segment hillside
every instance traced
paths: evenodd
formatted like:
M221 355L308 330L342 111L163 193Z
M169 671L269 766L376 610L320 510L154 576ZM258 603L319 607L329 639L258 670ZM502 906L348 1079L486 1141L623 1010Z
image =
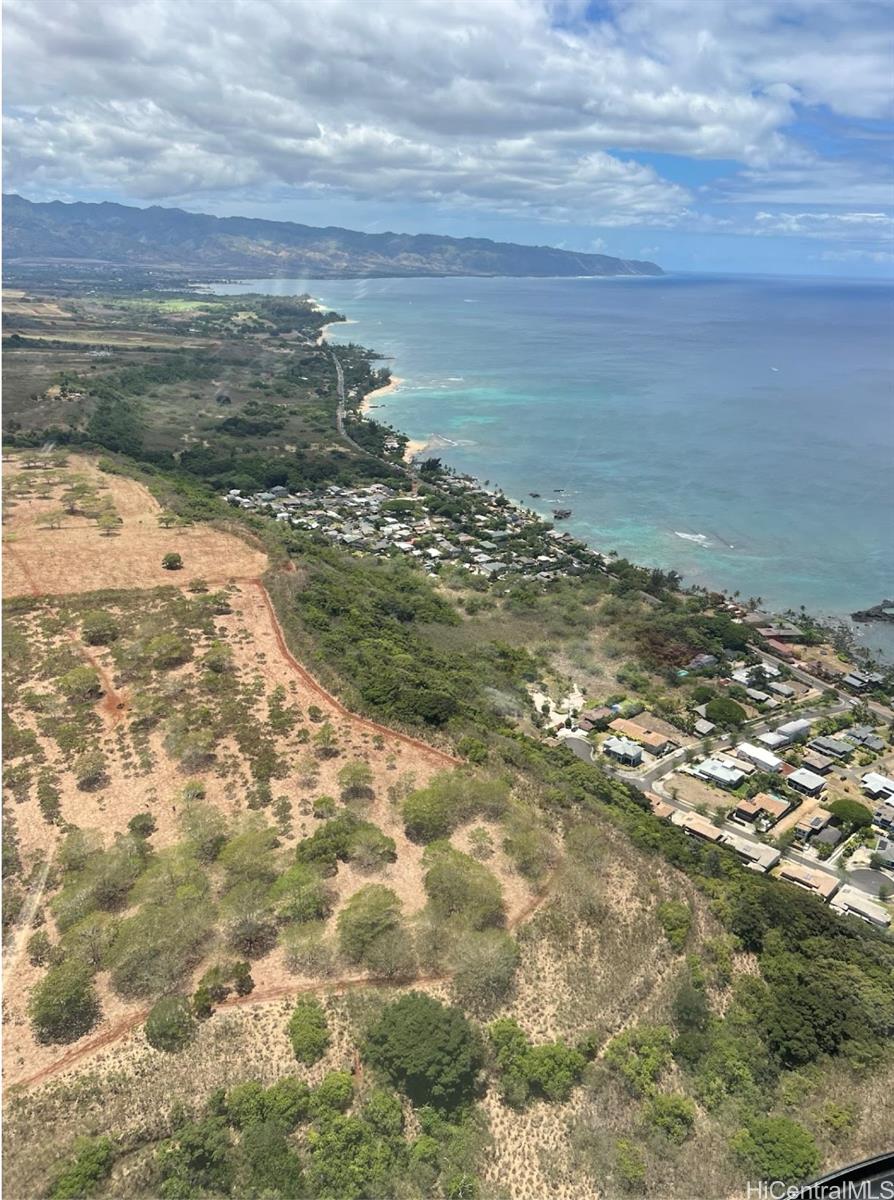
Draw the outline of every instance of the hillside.
M14 194L4 196L3 231L6 267L64 260L204 273L239 272L268 277L306 275L320 278L378 276L577 276L660 275L663 271L654 263L479 239L390 233L371 234L334 227L318 228L301 224L236 217L223 218L155 206L144 209L109 203L34 203Z

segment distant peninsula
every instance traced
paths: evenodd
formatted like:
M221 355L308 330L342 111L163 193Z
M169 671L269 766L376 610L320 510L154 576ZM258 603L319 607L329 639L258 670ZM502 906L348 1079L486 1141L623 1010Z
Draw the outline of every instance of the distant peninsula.
M367 233L335 227L320 228L296 223L237 217L220 217L155 206L146 209L111 203L36 203L10 193L3 198L4 270L65 263L92 268L126 267L170 273L187 272L198 279L237 274L268 278L306 276L321 278L440 276L590 277L662 275L662 269L654 263L558 249L429 234Z

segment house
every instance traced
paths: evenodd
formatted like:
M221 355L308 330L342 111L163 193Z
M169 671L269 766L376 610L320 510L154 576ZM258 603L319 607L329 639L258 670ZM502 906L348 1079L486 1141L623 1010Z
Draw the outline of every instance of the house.
M771 699L768 693L758 689L746 687L746 695L749 700L756 704L765 704Z
M894 868L894 840L884 837L880 837L877 842L874 853L881 862L883 866L889 869Z
M775 638L766 638L766 647L773 653L787 661L792 661L796 658L791 648L781 641Z
M671 744L668 738L662 734L650 732L634 721L622 718L616 718L610 724L609 728L626 738L634 739L638 742L653 756L659 757L666 753Z
M789 622L780 622L772 625L759 626L757 632L765 639L783 643L803 641L805 636L799 628Z
M867 898L865 894L858 889L849 885L841 887L831 903L830 907L841 914L855 916L871 924L884 928L888 927L891 922L890 917L883 907Z
M711 783L727 789L733 789L739 786L745 779L745 773L741 770L732 768L717 758L708 758L694 768L694 772L700 777Z
M825 788L826 782L822 777L802 767L788 775L786 782L797 791L810 796L819 795Z
M843 837L843 830L831 826L827 826L816 835L812 840L812 844L820 846L836 847Z
M783 724L778 727L777 732L791 741L798 741L808 736L811 728L811 721L801 718Z
M793 698L796 694L794 688L786 684L773 681L768 684L769 689L777 695L787 699Z
M864 676L856 672L852 672L844 675L840 681L842 685L854 691L860 692L866 689L869 685L869 680Z
M743 823L757 825L763 832L775 824L790 809L791 805L787 800L767 792L759 792L753 797L741 800L730 814L730 818Z
M771 751L778 750L788 745L788 739L780 733L771 731L758 736L757 741L765 748Z
M725 839L724 833L706 818L694 812L687 812L675 811L671 817L671 822L683 829L686 833L697 837L703 840L717 844L722 844Z
M839 888L839 883L838 879L824 872L809 869L796 863L784 860L779 867L779 877L818 895L825 900L829 900Z
M835 759L847 759L853 752L854 748L853 744L828 736L819 736L808 743L810 749L815 750L828 757Z
M672 805L671 805L652 792L647 792L646 797L649 801L651 808L653 814L662 819L670 819L675 811Z
M876 734L874 728L867 726L856 726L844 732L842 736L846 739L869 750L879 753L885 749L886 744L884 740Z
M642 761L642 748L634 742L624 737L609 737L603 744L602 748L603 752L618 761L627 765L636 766L640 765Z
M736 756L753 764L760 769L772 773L778 772L781 765L781 760L765 748L747 742L739 744L736 748Z
M862 777L861 783L864 791L874 800L888 800L894 797L894 779L875 772L867 772Z
M873 816L873 823L878 826L884 829L894 831L894 800L888 799L882 802L874 811Z
M825 775L830 771L833 765L833 761L829 758L816 753L805 753L802 759L802 765L815 774L820 775Z
M812 837L823 831L831 823L832 815L822 808L818 808L799 820L795 827L795 837L801 841L807 841Z
M693 728L695 733L699 736L705 737L711 734L716 728L715 724L702 717L695 721Z
M691 671L708 668L717 665L718 660L714 655L707 653L699 653L693 657L687 665L687 669Z
M724 837L724 843L747 861L749 869L763 873L773 868L781 860L781 852L776 848L752 841L733 833L726 833Z

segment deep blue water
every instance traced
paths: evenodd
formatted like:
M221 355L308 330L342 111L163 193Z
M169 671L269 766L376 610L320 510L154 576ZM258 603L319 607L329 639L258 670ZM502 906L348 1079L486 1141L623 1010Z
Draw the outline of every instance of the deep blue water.
M547 514L557 499L574 510L568 528L600 549L682 572L687 580L759 596L774 609L804 605L812 612L838 616L894 595L892 493L894 454L894 285L874 282L670 276L657 279L526 279L258 280L219 291L308 292L355 322L329 330L333 340L354 340L382 352L405 383L374 412L414 438L438 437L445 462L502 486L507 494ZM874 626L866 640L894 651L892 630Z

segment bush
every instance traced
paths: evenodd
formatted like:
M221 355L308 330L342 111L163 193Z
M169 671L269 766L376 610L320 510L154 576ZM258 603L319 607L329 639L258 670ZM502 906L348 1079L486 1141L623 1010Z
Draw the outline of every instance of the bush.
M311 1098L311 1109L318 1116L347 1111L353 1100L353 1081L351 1076L348 1072L340 1071L333 1071L328 1073L313 1092Z
M387 1006L369 1032L363 1051L366 1060L385 1075L394 1085L404 1091L415 1105L431 1105L436 1108L451 1109L471 1099L483 1058L480 1036L459 1009L443 1005L438 1000L418 992L410 992Z
M707 719L715 724L735 727L741 725L747 718L746 712L742 706L728 696L717 696L706 704L705 710Z
M324 918L331 912L332 897L319 871L313 866L299 862L290 867L272 885L269 896L277 918L284 921L303 923Z
M753 1118L746 1128L739 1131L732 1140L732 1148L747 1170L761 1180L783 1182L787 1184L799 1183L816 1173L820 1165L820 1155L813 1137L800 1125L785 1117L766 1116Z
M106 645L116 640L120 632L118 624L112 615L102 610L92 610L86 614L83 620L81 630L83 640L89 645Z
M73 1159L60 1170L50 1186L48 1194L49 1200L82 1200L83 1197L93 1195L97 1187L110 1173L114 1158L113 1144L108 1137L91 1138L83 1137L75 1141Z
M161 562L162 567L167 570L180 570L183 566L183 560L181 554L174 552L169 552L164 555Z
M330 1042L325 1012L319 1002L311 998L306 998L298 1001L288 1024L288 1032L295 1058L307 1065L312 1065L322 1057Z
M154 818L150 813L146 812L135 815L128 823L128 830L135 837L142 839L146 839L156 832L157 826Z
M693 1102L686 1097L672 1094L657 1094L648 1101L644 1109L644 1119L647 1126L658 1132L672 1142L679 1144L685 1141L690 1134L694 1125L696 1112Z
M45 966L50 958L52 950L52 944L45 930L40 929L33 933L29 938L27 944L27 952L30 964L34 966Z
M163 670L173 669L189 661L192 656L192 649L190 645L185 639L174 633L164 633L151 638L146 645L145 652L154 667Z
M346 958L353 962L367 961L371 948L382 935L399 928L402 903L393 891L380 884L370 884L356 892L349 900L339 915L337 923L340 947Z
M502 1002L510 991L518 961L518 946L512 937L504 931L492 929L480 932L466 931L458 938L450 954L455 998L462 1007L478 1013L487 1012Z
M72 700L81 701L96 699L102 695L102 686L98 672L91 667L82 666L71 669L59 679L59 688L66 697Z
M622 1075L635 1093L646 1095L653 1093L658 1080L671 1061L671 1050L672 1040L670 1032L666 1027L642 1025L616 1036L608 1045L604 1060Z
M656 915L664 933L672 948L678 952L682 951L688 938L692 922L692 914L689 906L686 902L670 900L659 904Z
M445 838L457 827L476 816L498 818L505 812L508 796L506 785L498 780L474 777L457 772L435 776L427 787L412 793L404 800L403 817L407 834L413 841L424 843Z
M167 996L157 1001L150 1011L145 1026L146 1039L152 1048L175 1054L185 1047L195 1036L196 1024L188 1001L182 996Z
M252 1125L262 1123L267 1119L269 1111L268 1096L263 1086L255 1081L247 1081L231 1087L226 1095L225 1110L229 1122L238 1129L243 1130Z
M309 1116L311 1107L311 1092L306 1083L294 1077L287 1076L280 1079L267 1090L267 1118L277 1124L286 1131L291 1131Z
M498 880L486 867L444 842L435 842L428 846L423 857L423 865L426 869L424 885L433 911L438 918L445 920L454 918L474 929L481 929L502 924L504 917L502 889Z
M66 961L50 970L34 989L28 1008L37 1040L44 1043L65 1043L75 1041L86 1034L96 1023L100 1015L100 1004L92 984L90 972L83 964Z
M635 1143L627 1139L620 1139L615 1143L616 1167L619 1181L624 1189L630 1191L641 1191L645 1182L646 1176L645 1165L641 1150Z
M524 1105L532 1093L550 1100L565 1100L580 1078L587 1061L582 1053L560 1041L533 1046L517 1022L509 1017L494 1022L489 1028L488 1036L500 1074L501 1090L507 1102L517 1106Z

